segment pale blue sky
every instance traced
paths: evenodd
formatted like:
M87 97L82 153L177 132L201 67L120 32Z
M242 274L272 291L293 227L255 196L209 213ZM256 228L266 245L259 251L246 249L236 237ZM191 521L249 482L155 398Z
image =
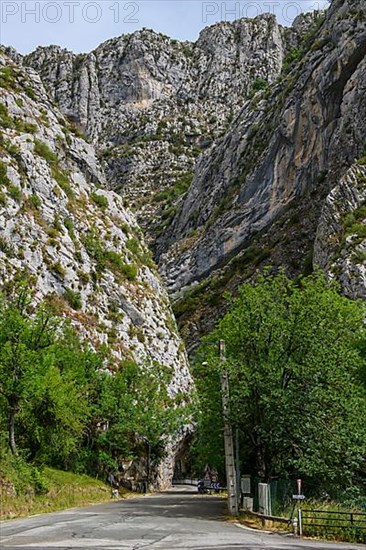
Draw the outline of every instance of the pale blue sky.
M329 6L329 0L238 0L231 1L199 0L44 0L0 0L1 9L0 20L0 43L13 46L22 53L30 52L39 45L57 44L77 52L88 52L107 39L145 27L150 28L181 40L196 40L201 29L220 20L232 20L242 16L253 17L260 13L269 11L276 14L282 24L289 25L298 13Z

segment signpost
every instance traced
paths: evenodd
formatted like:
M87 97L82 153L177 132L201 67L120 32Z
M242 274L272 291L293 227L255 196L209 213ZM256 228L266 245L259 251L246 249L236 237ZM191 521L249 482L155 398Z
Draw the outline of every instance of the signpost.
M293 498L292 496L294 502L293 511L294 512L296 504L297 504L302 501L305 500L305 496L302 493L302 481L301 479L297 479L297 487L298 493L293 495ZM301 508L299 508L298 513L298 526L300 538L302 536L303 532L302 521L302 517Z

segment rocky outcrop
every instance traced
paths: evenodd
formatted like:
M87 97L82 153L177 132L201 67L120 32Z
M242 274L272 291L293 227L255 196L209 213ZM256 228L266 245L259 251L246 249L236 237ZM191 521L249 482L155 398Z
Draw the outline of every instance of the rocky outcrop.
M352 299L366 299L366 156L361 164L356 164L351 167L336 186L332 189L325 202L317 232L314 250L314 262L324 270L330 277L339 281L344 293Z
M170 393L188 395L192 387L184 346L179 336L166 292L157 273L139 228L132 214L124 208L122 199L112 191L107 191L105 179L92 147L88 142L74 134L73 130L58 109L53 106L36 72L31 69L24 70L2 54L0 60L0 273L2 285L26 272L36 291L36 300L48 302L56 312L71 319L80 332L96 347L106 342L112 354L110 361L112 368L118 368L127 360L134 359L140 363L159 362L171 371Z
M197 157L223 135L232 119L247 102L247 98L257 89L273 83L280 73L288 47L295 47L313 18L309 16L299 18L302 22L287 30L278 25L274 17L267 14L252 20L243 19L230 23L220 23L204 29L196 43L180 42L146 29L105 42L90 54L77 55L55 46L39 48L23 60L38 71L52 96L64 114L72 118L96 144L105 165L110 185L117 191L136 209L138 218L151 241L164 232L176 212L181 198L190 186Z
M360 154L366 133L365 105L366 57L366 0L334 0L324 19L319 19L313 33L308 36L301 48L291 51L279 81L268 91L255 96L251 103L245 106L233 122L227 134L199 161L191 187L171 226L159 242L161 270L171 290L176 291L204 278L230 261L232 257L249 247L252 239L266 231L282 216L294 209L299 202L311 199L320 214L319 201L334 180L338 180ZM314 241L316 225L308 230L308 241ZM309 214L313 207L311 203L307 207Z
M204 30L195 44L181 43L147 30L106 42L90 54L78 56L56 47L40 48L23 61L36 68L63 112L83 128L96 144L107 170L109 182L135 208L153 247L163 276L176 302L175 307L186 340L192 342L203 332L211 329L215 318L223 312L222 294L226 289L233 290L267 264L284 266L290 274L308 273L312 268L314 243L325 199L361 154L366 134L365 56L366 52L365 0L334 0L326 14L315 13L299 17L290 29L283 29L271 16L214 25ZM318 236L315 254L317 259L322 241Z

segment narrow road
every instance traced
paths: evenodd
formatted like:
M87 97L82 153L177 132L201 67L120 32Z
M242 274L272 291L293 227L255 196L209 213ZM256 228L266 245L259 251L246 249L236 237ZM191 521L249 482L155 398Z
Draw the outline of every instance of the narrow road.
M268 550L335 549L340 550L361 548L365 550L365 546L307 541L301 541L290 536L258 532L224 521L225 507L224 501L217 497L199 495L190 488L183 489L179 487L166 493L67 511L0 523L0 548L6 550L24 549L35 550L143 550L249 550L264 549Z

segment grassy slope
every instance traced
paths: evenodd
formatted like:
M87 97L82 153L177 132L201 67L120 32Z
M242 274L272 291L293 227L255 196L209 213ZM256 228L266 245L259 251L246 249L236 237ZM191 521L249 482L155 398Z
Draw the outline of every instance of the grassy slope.
M0 519L6 519L65 509L90 504L102 502L110 500L110 488L102 482L88 476L75 474L45 467L42 471L42 481L45 487L44 494L36 494L31 490L24 487L20 488L18 479L12 479L8 471L7 479L12 481L18 488L16 496L12 496L0 490Z

